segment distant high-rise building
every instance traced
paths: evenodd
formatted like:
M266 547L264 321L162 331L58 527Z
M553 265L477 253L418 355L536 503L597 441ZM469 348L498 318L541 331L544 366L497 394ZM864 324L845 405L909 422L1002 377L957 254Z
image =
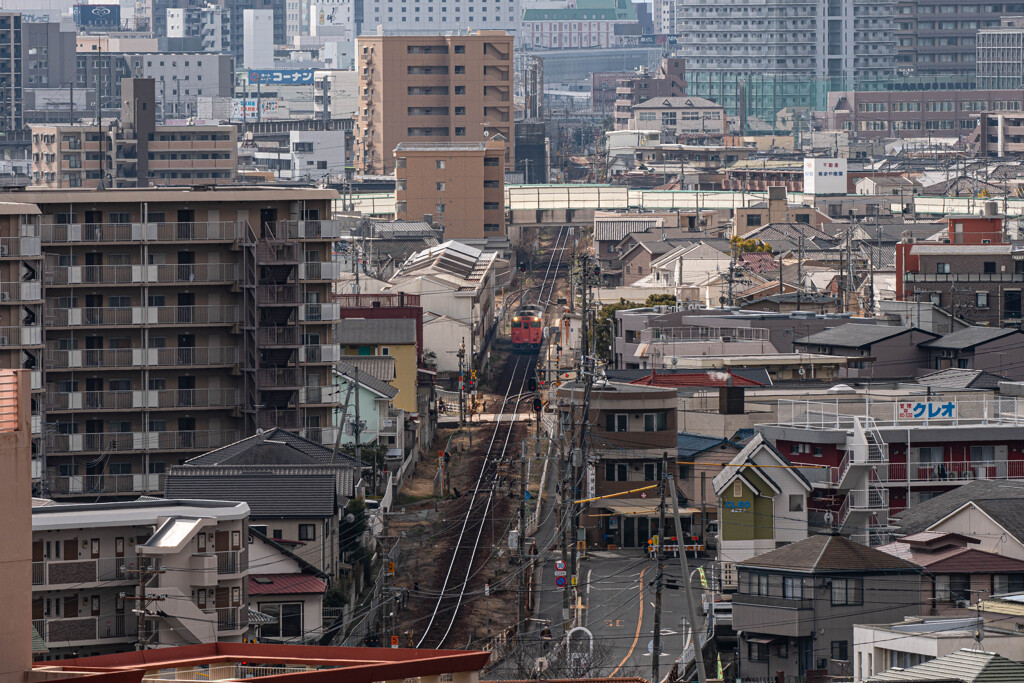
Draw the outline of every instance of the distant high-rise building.
M490 3L466 0L378 0L364 0L355 3L355 12L362 33L376 33L379 28L386 35L433 35L453 31L465 31L467 26L477 30L502 30L514 32L519 28L524 9L518 0L494 0Z
M977 37L977 87L984 89L1018 89L1024 86L1024 17L1008 17L1003 19L1000 26L979 30Z
M946 87L970 87L976 74L976 49L979 30L999 26L1002 15L1024 14L1024 3L991 2L987 3L966 3L961 0L896 0L897 69L900 76L924 78L939 77Z
M894 0L766 0L757 4L744 0L676 0L676 27L680 46L677 55L686 59L688 92L721 103L731 112L740 112L740 99L745 99L747 112L772 121L776 111L788 106L823 107L827 91L889 82L895 77Z
M272 69L274 64L273 23L274 18L272 10L252 10L246 9L244 13L243 39L244 43L243 61L242 66L248 69Z
M22 15L17 12L0 12L0 130L17 130L23 126L22 106L23 99L22 86Z
M393 151L400 142L484 142L490 139L499 139L506 143L506 168L510 170L514 159L512 91L513 37L500 31L482 31L469 35L396 36L360 36L357 43L359 99L354 148L355 165L362 173L387 174L394 170Z

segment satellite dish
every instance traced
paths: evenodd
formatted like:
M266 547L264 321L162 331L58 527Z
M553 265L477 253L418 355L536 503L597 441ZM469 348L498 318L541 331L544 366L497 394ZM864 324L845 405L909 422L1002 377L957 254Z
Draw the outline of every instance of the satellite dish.
M483 134L485 138L490 136L490 132L488 130L484 130Z

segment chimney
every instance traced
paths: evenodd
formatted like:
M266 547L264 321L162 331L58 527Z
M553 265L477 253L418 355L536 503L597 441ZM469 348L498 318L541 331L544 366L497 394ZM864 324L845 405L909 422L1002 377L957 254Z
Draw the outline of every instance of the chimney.
M731 386L732 378L731 374L726 386L719 387L719 413L725 415L741 415L745 413L745 388L741 387Z

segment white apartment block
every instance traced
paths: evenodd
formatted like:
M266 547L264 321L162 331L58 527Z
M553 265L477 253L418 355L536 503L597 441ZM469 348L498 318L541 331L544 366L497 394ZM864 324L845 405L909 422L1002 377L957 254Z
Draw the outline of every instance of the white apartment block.
M245 9L243 13L243 68L248 69L274 69L274 51L273 28L274 21L273 10L253 10Z
M138 608L146 608L141 637L150 648L222 641L239 642L248 632L248 505L244 503L186 500L140 500L110 503L61 504L36 499L33 506L32 624L49 649L46 659L133 651L140 640ZM162 596L159 602L140 601L140 584L146 596ZM160 568L174 568L158 574Z
M518 0L364 0L363 12L360 34L407 35L435 35L452 32L500 30L515 34L521 25L522 9Z
M827 79L834 84L852 84L854 79L867 80L893 77L895 62L894 15L896 3L890 0L771 0L755 3L744 0L675 0L677 31L679 35L679 56L686 59L687 72L714 72L767 73L814 79Z

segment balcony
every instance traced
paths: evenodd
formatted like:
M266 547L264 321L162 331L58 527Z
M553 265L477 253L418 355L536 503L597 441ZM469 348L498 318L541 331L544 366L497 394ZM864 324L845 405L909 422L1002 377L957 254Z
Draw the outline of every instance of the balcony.
M219 551L214 553L217 563L217 571L218 575L230 575L245 572L248 568L247 550L231 550L227 551Z
M59 245L78 242L190 242L213 241L230 242L242 239L246 222L215 221L209 222L86 223L82 224L41 224L42 242Z
M193 305L189 306L166 306L100 307L60 309L52 307L46 316L46 322L49 327L104 327L154 325L235 325L239 320L238 307L229 305Z
M300 430L300 436L315 442L327 445L333 445L337 439L339 427L308 427Z
M340 222L333 220L305 220L303 221L279 221L269 224L274 235L279 239L334 239L341 236Z
M299 259L298 250L295 244L261 243L257 245L257 260L260 265L282 265L299 264Z
M80 617L64 619L55 619L33 620L33 624L45 642L52 646L68 646L77 643L87 644L91 641L114 639L136 640L137 620L133 615L115 614L101 617Z
M22 327L6 326L0 326L0 348L17 348L42 345L42 330L40 326L26 326Z
M162 492L164 484L164 475L155 473L149 474L138 474L104 475L73 475L69 476L53 475L47 477L50 494L60 496L83 495L107 495L137 493Z
M2 282L0 285L0 303L7 302L12 303L37 302L42 300L42 286L40 282Z
M265 430L269 430L279 428L293 430L299 428L300 417L297 409L284 409L280 410L266 409L261 409L256 420L258 427Z
M335 344L322 344L318 345L308 345L300 347L299 352L299 363L322 363L326 362L331 363L339 361L341 356L339 346Z
M46 369L69 369L90 367L99 368L174 367L210 367L229 366L238 364L239 347L186 347L155 349L125 349L63 350L48 348L45 353Z
M299 280L322 280L331 281L337 279L341 272L341 264L332 262L309 262L300 264L299 275Z
M257 296L257 304L266 306L294 306L298 304L299 300L299 294L297 285L291 284L281 284L277 285L259 285L256 292Z
M130 453L138 451L209 450L230 444L240 439L239 432L232 430L186 430L182 431L152 431L70 434L46 434L46 449L49 454L94 453ZM134 477L137 475L112 475L117 476Z
M248 609L244 607L228 607L216 608L217 620L217 631L236 631L248 628Z
M958 485L967 481L1001 479L1024 479L1024 460L980 460L978 461L953 461L938 463L911 462L909 470L910 476L909 483L921 483ZM889 463L888 468L889 482L907 482L908 469L906 463Z
M39 237L31 236L23 236L21 237L0 237L0 258L16 258L41 257L41 242Z
M331 322L340 320L340 308L339 304L333 303L308 303L300 306L299 313L299 320L305 322Z
M300 396L299 400L302 405L314 405L318 404L327 405L341 404L344 392L337 387L333 386L325 386L321 387L311 386L300 388Z
M47 285L58 285L89 284L98 286L132 284L231 283L238 281L238 265L228 263L212 263L206 264L121 265L47 267L43 276Z
M292 326L278 326L274 327L262 327L257 330L257 342L260 346L267 347L281 346L284 347L293 347L298 345L299 341L299 331L298 327Z
M282 368L261 368L257 370L257 381L260 387L264 390L278 388L282 389L289 388L297 388L301 385L300 376L298 368L284 367Z
M229 388L109 391L79 392L60 392L56 386L51 384L48 388L46 396L46 411L93 410L165 409L224 407L233 407L239 404L238 390Z
M959 282L980 283L1024 283L1024 273L994 273L990 274L973 272L974 273L925 273L905 272L904 277L904 283L955 283Z
M124 582L133 583L137 581L138 558L134 556L127 556L65 561L52 560L32 562L32 586L48 586L52 588L70 585L78 587L82 584L109 582L119 583Z

